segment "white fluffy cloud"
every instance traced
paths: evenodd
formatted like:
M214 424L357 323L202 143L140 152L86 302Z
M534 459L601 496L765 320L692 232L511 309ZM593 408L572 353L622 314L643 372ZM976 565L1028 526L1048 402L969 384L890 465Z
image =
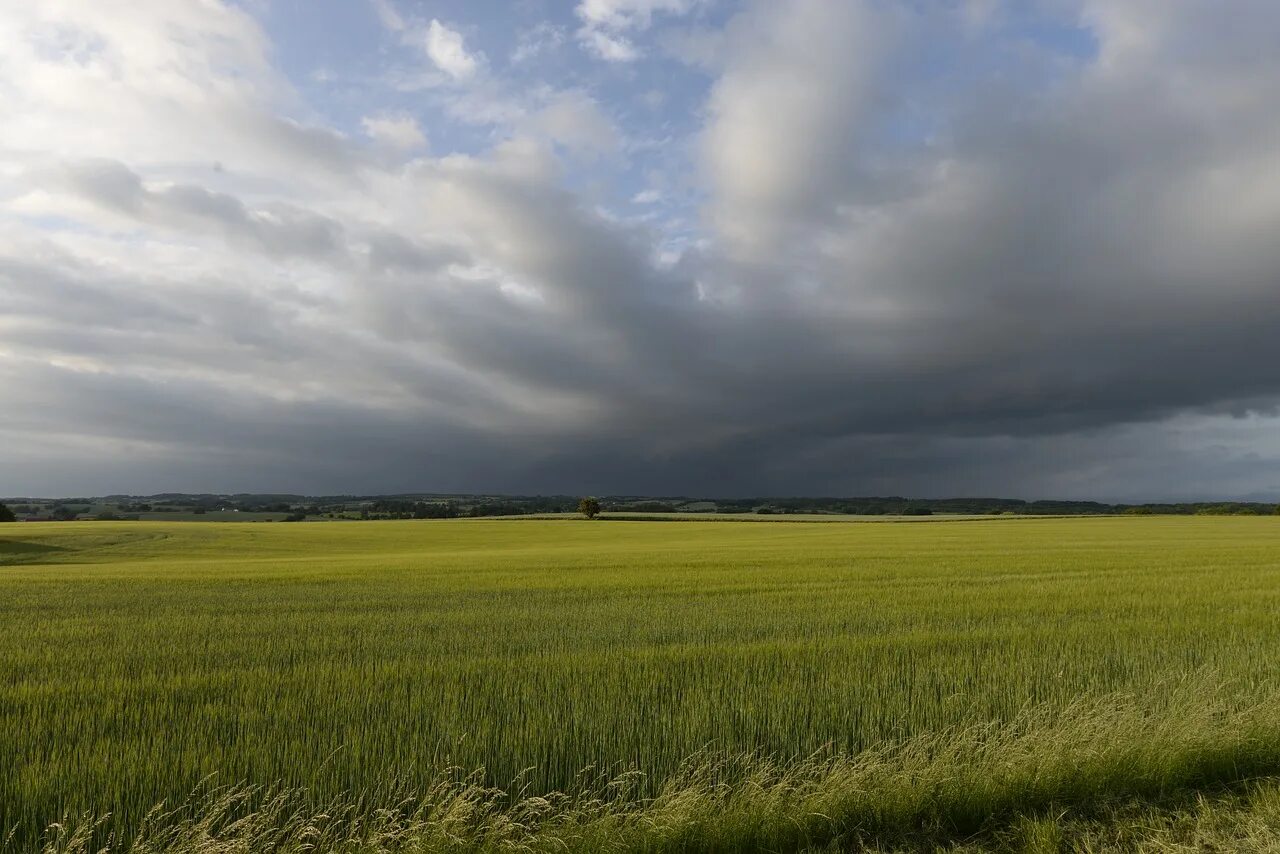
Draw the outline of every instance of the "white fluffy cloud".
M579 30L578 37L581 44L589 52L600 59L611 62L631 62L641 57L641 52L630 40L625 37L589 27L585 27Z
M463 36L458 31L451 29L436 19L431 19L425 35L425 49L430 59L436 66L454 79L465 79L474 75L479 65L477 58L466 49Z
M676 15L688 13L696 4L697 0L581 0L576 9L577 16L589 25L618 30L633 28L645 28L649 26L655 13L663 13Z
M586 50L601 59L614 62L629 62L637 59L643 54L626 34L631 31L648 29L655 14L683 15L689 12L700 0L581 0L575 11L582 24L578 32L579 41Z

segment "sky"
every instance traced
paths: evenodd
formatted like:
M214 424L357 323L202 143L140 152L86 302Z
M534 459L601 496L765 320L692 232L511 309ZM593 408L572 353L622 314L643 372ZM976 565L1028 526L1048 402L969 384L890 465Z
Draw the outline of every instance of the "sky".
M0 5L0 495L202 492L990 496L1116 500L1280 499L1280 3L1261 0L246 0L44 0Z

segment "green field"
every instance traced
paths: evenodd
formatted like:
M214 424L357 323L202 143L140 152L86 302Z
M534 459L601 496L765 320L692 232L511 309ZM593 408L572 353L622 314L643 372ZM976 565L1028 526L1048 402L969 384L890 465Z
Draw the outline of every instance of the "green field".
M1055 815L1086 828L1097 810L1179 803L1190 793L1207 792L1252 815L1273 801L1231 787L1280 771L1280 518L1141 517L837 524L501 520L292 524L109 523L23 524L0 528L0 836L19 849L36 845L54 820L107 814L91 841L130 839L153 804L190 805L150 826L193 835L205 809L208 833L281 835L285 826L365 840L375 827L427 849L512 844L559 849L719 850L838 845L1032 845ZM220 813L214 801L239 783L283 786L279 800L252 791ZM230 819L252 809L277 821L270 829Z
M278 522L283 520L289 515L286 513L268 513L225 511L214 510L203 513L198 513L182 511L168 512L151 512L138 515L148 521L160 522L167 521L190 522Z

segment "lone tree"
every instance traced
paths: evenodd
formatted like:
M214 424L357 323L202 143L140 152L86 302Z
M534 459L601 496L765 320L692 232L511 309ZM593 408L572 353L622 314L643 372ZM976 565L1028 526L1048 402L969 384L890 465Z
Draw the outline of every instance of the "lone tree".
M594 497L584 497L579 501L578 508L579 512L589 519L593 519L601 512L601 505L599 500Z
M0 503L0 523L16 521L16 518L12 510L8 508L5 504Z

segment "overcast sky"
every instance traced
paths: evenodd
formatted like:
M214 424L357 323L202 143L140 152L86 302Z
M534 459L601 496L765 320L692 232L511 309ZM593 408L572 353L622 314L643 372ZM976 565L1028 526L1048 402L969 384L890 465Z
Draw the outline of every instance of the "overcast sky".
M465 491L672 494L984 495L1114 499L1280 497L1280 4L1269 0L309 0L46 0L0 3L0 495L178 491L402 492Z

